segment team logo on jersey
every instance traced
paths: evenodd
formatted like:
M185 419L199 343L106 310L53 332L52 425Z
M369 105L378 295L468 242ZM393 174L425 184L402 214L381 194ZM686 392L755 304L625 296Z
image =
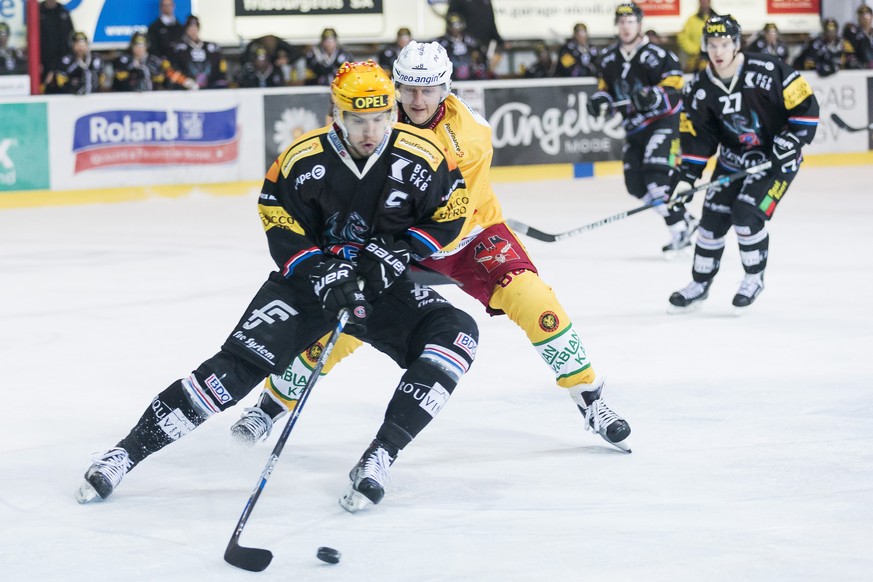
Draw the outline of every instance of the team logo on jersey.
M551 333L558 329L560 322L558 317L553 311L546 311L539 316L539 326L543 331Z
M498 235L494 235L489 237L484 241L478 243L474 248L474 254L475 260L485 268L487 272L491 272L499 266L513 260L518 260L521 258L510 242Z
M283 321L287 321L290 317L298 314L298 311L286 303L280 300L273 300L262 308L255 308L252 312L248 319L242 326L244 330L250 330L256 327L262 323L271 324L275 323L277 319Z
M304 354L307 361L314 365L317 363L322 354L324 349L324 345L320 342L316 342L307 349Z

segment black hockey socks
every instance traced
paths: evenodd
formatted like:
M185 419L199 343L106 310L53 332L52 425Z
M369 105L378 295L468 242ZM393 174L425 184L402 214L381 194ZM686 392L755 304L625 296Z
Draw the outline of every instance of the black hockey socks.
M147 457L192 431L207 419L208 415L198 412L189 400L182 385L183 380L178 380L156 396L130 433L116 445L126 450L133 464L131 468Z
M400 381L386 411L384 422L376 437L386 445L386 449L393 457L424 429L446 403L457 383L450 376L433 364L425 360L417 360L407 370Z

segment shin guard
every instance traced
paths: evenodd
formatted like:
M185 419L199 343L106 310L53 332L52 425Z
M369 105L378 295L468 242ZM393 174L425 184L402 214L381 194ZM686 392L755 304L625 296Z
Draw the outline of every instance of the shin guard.
M491 306L505 312L510 319L523 329L531 343L555 375L557 383L564 388L578 384L590 384L595 379L595 372L588 359L579 337L568 315L559 302L553 290L535 273L527 271L516 276L504 287L496 287L491 300Z

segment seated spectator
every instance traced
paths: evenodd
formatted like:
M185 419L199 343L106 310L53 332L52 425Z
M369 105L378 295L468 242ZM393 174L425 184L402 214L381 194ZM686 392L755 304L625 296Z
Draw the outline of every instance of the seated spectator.
M466 20L457 13L449 12L446 17L446 34L435 40L446 50L453 67L452 80L485 79L489 77L485 54L480 44L472 37L466 34Z
M793 63L793 67L798 70L813 70L823 77L833 74L842 68L844 59L843 40L839 35L837 20L829 18L823 21L821 34L805 43Z
M575 25L573 31L573 37L567 40L560 48L558 54L555 76L562 77L596 77L598 73L598 64L599 50L589 45L587 26L580 22Z
M306 68L304 84L309 85L330 85L339 67L346 61L353 62L354 58L351 52L347 50L339 44L336 31L332 28L326 28L322 32L319 44L308 51L304 57Z
M160 0L159 7L159 17L149 25L147 34L151 53L162 59L168 59L171 53L171 49L181 38L184 33L184 28L183 23L179 22L175 14L175 4L174 0Z
M274 35L265 35L249 42L240 58L241 65L254 60L255 52L259 49L266 49L269 61L274 63L280 51L283 51L290 62L303 56L303 52L286 41Z
M535 48L537 59L533 64L523 69L522 76L525 78L548 78L554 76L554 63L551 52L547 46L543 43L538 43Z
M27 73L26 61L22 52L17 49L8 46L8 42L10 37L10 30L8 25L4 22L0 22L0 75L21 75Z
M378 57L378 63L390 76L393 71L393 65L400 52L411 40L411 33L409 28L403 27L398 28L396 40L393 44L389 45L382 50Z
M227 71L227 64L220 47L214 43L203 41L200 37L200 22L196 16L190 15L185 22L183 35L177 43L172 46L169 61L168 79L172 88L179 89L194 90L210 88L226 88L228 84L226 75Z
M781 39L778 29L775 23L767 23L761 32L745 49L745 53L758 53L769 54L778 58L783 62L787 64L788 54L788 47Z
M283 75L282 70L274 66L266 48L262 47L256 47L253 51L251 59L243 64L238 81L239 88L251 88L280 87L286 85L286 80Z
M62 57L50 83L46 87L46 93L59 93L83 95L99 92L105 79L104 63L100 56L91 54L88 36L82 32L75 32L71 38L71 52Z
M846 63L846 68L853 69L868 69L873 68L873 9L866 5L860 5L857 11L858 25L849 27L848 23L844 32L844 47Z
M150 54L147 35L141 31L132 35L128 50L116 59L114 63L113 91L126 92L144 92L162 89L166 81L165 66L165 61L156 55Z

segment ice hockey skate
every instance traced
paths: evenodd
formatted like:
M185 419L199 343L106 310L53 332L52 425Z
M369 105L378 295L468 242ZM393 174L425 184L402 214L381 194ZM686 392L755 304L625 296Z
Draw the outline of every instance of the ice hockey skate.
M713 281L709 280L704 282L693 281L682 289L671 294L669 300L670 306L667 313L689 313L698 310L703 302L708 296L708 291Z
M378 504L384 496L386 487L390 481L388 470L394 460L379 440L375 439L364 453L358 463L351 471L349 475L352 482L347 490L339 500L340 505L349 512L354 513L364 508L369 504Z
M631 430L629 424L602 400L602 391L605 383L605 379L600 379L591 385L578 385L569 389L570 395L585 419L587 430L598 434L607 442L623 451L630 453L631 451L628 440Z
M274 422L272 418L262 408L257 407L245 408L241 417L232 425L230 430L233 440L238 444L245 447L250 447L254 445L258 442L267 438L271 432Z
M662 247L662 251L668 260L673 260L689 252L692 247L692 237L694 233L699 225L699 220L695 219L691 214L686 213L683 221L669 227L672 237L671 241Z
M764 274L762 272L754 274L746 274L738 290L733 299L734 313L741 316L752 303L753 303L764 288Z
M85 479L75 492L75 499L82 504L94 501L102 501L109 497L133 464L124 448L115 447L103 453L95 455L92 459L93 462L84 475Z

